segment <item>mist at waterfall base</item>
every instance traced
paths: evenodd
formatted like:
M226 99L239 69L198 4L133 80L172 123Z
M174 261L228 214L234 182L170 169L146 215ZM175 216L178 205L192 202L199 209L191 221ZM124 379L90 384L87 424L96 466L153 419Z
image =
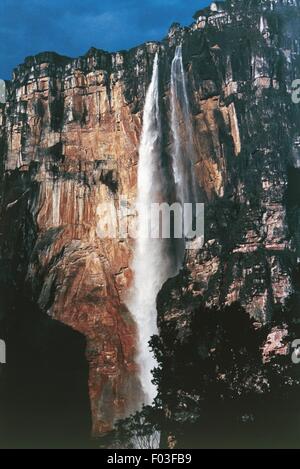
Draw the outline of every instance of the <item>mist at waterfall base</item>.
M152 381L152 371L157 364L149 346L149 342L152 336L158 333L156 301L158 293L166 281L177 274L183 263L185 248L185 237L175 243L176 249L171 247L172 240L151 237L150 233L145 232L151 225L151 204L169 202L166 188L169 183L163 170L162 153L162 133L159 91L159 57L157 52L155 57L151 82L146 95L143 117L143 126L139 154L137 194L138 219L137 224L137 236L132 267L134 278L128 306L136 322L138 330L138 338L137 363L139 367L140 379L145 401L139 405L151 405L158 391ZM176 201L182 204L196 202L196 193L191 156L193 152L193 137L187 89L182 57L182 47L177 46L171 69L171 119L170 126L172 143L171 150L172 177Z

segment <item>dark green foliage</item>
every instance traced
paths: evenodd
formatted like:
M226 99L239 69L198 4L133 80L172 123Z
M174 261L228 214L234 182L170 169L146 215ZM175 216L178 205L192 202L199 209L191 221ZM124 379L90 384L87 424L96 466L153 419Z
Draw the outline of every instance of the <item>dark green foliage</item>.
M298 424L293 415L297 415L300 369L292 363L291 355L270 357L270 362L263 363L262 350L272 326L264 327L260 326L252 320L239 304L221 309L209 309L201 306L179 320L169 321L163 326L160 337L153 337L152 344L160 366L154 373L159 389L157 403L159 407L163 406L168 417L164 423L163 435L175 434L180 446L187 447L228 446L269 446L276 442L295 444L294 431ZM299 325L295 324L289 328L288 343L300 334ZM291 430L283 435L281 431L284 425L288 425ZM288 327L280 321L283 329Z
M154 379L158 387L159 391L154 407L145 407L142 412L118 423L115 432L109 436L109 441L103 441L103 447L122 448L156 448L159 439L160 447L168 447L168 442L173 439L179 448L236 447L299 447L298 435L300 408L298 401L300 366L293 364L290 353L284 356L271 355L268 361L263 361L262 349L273 327L287 330L286 318L291 323L284 341L289 344L300 335L300 329L295 308L295 299L291 299L286 309L280 308L275 312L273 323L265 327L254 322L238 303L221 309L198 307L183 318L163 323L160 337L156 336L152 338L151 344L159 364L158 368L154 371Z
M101 441L101 446L106 447L111 447L127 449L157 449L160 445L160 433L163 426L163 415L161 409L157 409L149 406L148 407L144 407L142 411L135 414L128 418L118 422L113 433Z

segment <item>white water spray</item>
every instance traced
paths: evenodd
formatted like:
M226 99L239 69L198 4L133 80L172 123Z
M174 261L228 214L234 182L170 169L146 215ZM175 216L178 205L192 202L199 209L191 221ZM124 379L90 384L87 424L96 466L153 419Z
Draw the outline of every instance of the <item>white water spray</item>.
M60 224L60 201L61 197L60 196L61 186L59 180L53 180L52 193L52 222L54 227L58 227Z
M139 366L141 383L144 394L144 404L151 404L157 393L156 387L152 383L152 371L157 364L155 359L149 347L149 341L153 335L157 334L157 319L156 300L159 292L167 279L177 274L182 265L184 257L184 240L175 242L176 249L172 252L170 240L152 238L148 230L151 226L151 204L156 203L168 202L165 190L167 185L162 168L162 151L161 144L162 138L161 119L159 103L159 77L158 54L156 54L151 82L147 92L143 117L143 126L139 153L137 205L138 216L137 229L137 237L132 268L133 268L134 279L128 306L134 317L138 328L138 345L137 362ZM171 128L173 141L172 152L172 164L176 189L177 199L182 204L195 202L197 197L195 179L193 168L193 135L186 81L182 58L182 47L178 46L172 63L171 78ZM189 228L191 223L186 223Z
M151 226L150 220L151 216L151 204L164 202L164 193L165 187L161 161L161 120L159 104L159 77L158 56L156 53L151 83L147 92L143 117L143 127L139 155L137 209L138 213L137 232L137 238L133 262L134 281L128 306L137 324L139 338L137 360L140 370L140 379L144 394L144 404L151 404L157 393L156 388L153 384L151 371L157 364L155 359L149 347L149 341L153 335L157 334L157 319L156 298L162 286L168 278L176 273L172 265L172 260L168 253L168 240L160 239L152 239L149 233L144 228Z
M173 170L177 196L179 201L182 205L186 203L195 203L197 200L197 192L193 164L194 148L192 124L190 116L190 107L188 98L186 78L183 65L182 52L182 47L180 44L176 49L174 58L172 62L171 73L171 128L173 140L172 155Z

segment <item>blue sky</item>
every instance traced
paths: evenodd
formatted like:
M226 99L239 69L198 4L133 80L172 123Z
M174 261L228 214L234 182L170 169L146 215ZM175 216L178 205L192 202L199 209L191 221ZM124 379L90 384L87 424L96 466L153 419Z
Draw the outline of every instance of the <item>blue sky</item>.
M172 22L177 21L183 24L191 24L194 12L211 2L204 0L38 0L0 0L0 78L6 79L10 78L13 68L24 60L26 56L31 55L44 51L55 51L61 54L75 57L83 54L92 46L111 51L132 47L148 40L158 40L164 37Z

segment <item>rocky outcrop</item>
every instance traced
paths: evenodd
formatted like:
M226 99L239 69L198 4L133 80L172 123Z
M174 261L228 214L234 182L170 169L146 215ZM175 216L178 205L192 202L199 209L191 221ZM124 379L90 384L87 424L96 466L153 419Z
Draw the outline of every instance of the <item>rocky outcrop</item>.
M271 318L274 306L285 302L290 295L298 291L299 285L293 281L293 273L296 269L299 247L293 226L297 211L297 204L288 200L288 194L293 192L290 179L296 177L297 155L295 160L293 143L298 133L299 110L292 102L290 91L293 78L298 74L298 43L289 24L291 15L299 14L297 7L284 10L280 13L268 6L268 2L262 2L266 8L252 7L249 12L241 9L241 17L234 16L231 10L221 12L219 25L209 23L206 27L185 36L185 52L192 97L194 102L195 140L198 159L195 164L200 186L205 192L206 209L205 224L205 247L199 252L192 251L187 254L186 264L189 275L189 288L195 298L204 298L207 305L228 305L238 300L251 315L263 322ZM197 35L204 42L198 54L193 43ZM287 42L289 46L289 61L286 52ZM216 18L211 12L208 18Z
M47 52L29 58L14 71L13 79L7 86L7 104L1 105L1 292L10 292L3 304L0 319L9 341L9 332L18 320L23 298L37 306L41 313L61 322L84 335L87 341L86 355L89 365L89 388L92 410L94 436L110 430L114 421L127 415L134 409L141 392L135 362L136 327L125 304L132 277L130 266L133 242L130 238L102 239L98 234L109 222L103 203L113 203L117 209L124 198L130 208L136 196L137 165L142 113L146 89L150 79L155 52L160 51L161 102L164 115L164 159L168 165L171 148L169 122L170 67L176 44L182 41L193 118L195 154L194 166L202 202L206 203L205 228L205 246L199 251L189 251L180 278L168 283L161 294L167 299L160 311L160 321L180 320L187 297L192 304L204 300L206 306L224 306L239 301L251 316L263 323L270 320L275 305L284 305L291 294L298 294L299 286L296 280L300 245L298 236L299 202L294 195L299 182L298 109L292 102L290 93L292 81L299 73L299 45L294 32L299 16L299 5L294 2L256 1L245 7L243 2L236 1L198 12L190 28L173 25L166 39L160 43L149 43L129 51L111 54L94 48L77 60ZM16 309L16 295L21 299Z
M27 59L26 63L15 70L6 106L2 108L3 134L2 160L4 167L2 211L2 265L7 265L15 288L20 294L30 298L43 312L82 333L87 339L87 356L90 366L90 393L95 434L109 430L115 418L123 416L134 409L140 393L134 360L136 328L124 302L131 277L129 266L131 247L129 242L117 239L101 239L97 232L105 226L104 204L112 203L117 208L123 195L131 202L135 195L137 154L140 129L139 94L143 95L149 69L147 62L148 51L152 46L146 46L132 53L110 55L93 49L83 58L74 61L50 53ZM129 76L136 73L135 68L124 69L124 59L131 60L141 61L139 79ZM5 312L6 321L11 322L11 313ZM15 236L9 236L15 222ZM22 220L31 227L20 225ZM136 86L130 89L127 81ZM20 272L19 278L15 279L16 272Z
M161 337L156 344L160 361L160 394L172 434L181 435L180 445L200 447L228 445L255 446L298 445L292 416L298 412L297 395L299 387L299 372L291 362L290 344L299 334L299 264L298 220L299 216L298 186L299 182L298 161L299 107L292 102L291 89L293 80L299 76L299 52L297 34L300 19L299 2L262 2L227 2L217 14L208 9L197 13L192 35L185 35L185 55L193 108L197 157L195 166L205 202L205 243L203 249L187 252L184 267L177 278L169 280L160 293L158 301ZM253 323L242 324L243 310L247 312ZM193 49L193 39L197 36L203 47ZM280 429L287 426L291 429L283 436Z

